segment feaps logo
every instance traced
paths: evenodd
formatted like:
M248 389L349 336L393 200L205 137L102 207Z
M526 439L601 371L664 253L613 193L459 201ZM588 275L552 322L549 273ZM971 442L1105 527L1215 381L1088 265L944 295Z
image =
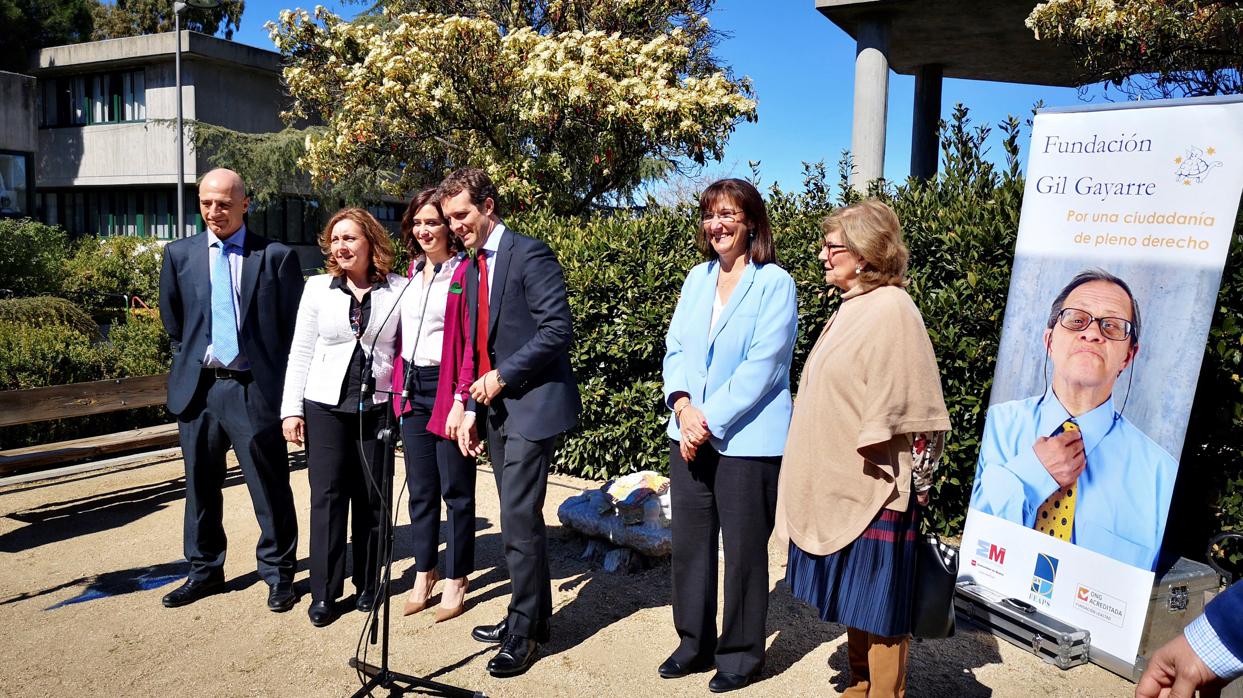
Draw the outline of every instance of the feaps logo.
M1037 557L1034 569L1031 588L1032 593L1045 599L1052 599L1053 586L1059 562L1057 558L1050 555L1041 553Z

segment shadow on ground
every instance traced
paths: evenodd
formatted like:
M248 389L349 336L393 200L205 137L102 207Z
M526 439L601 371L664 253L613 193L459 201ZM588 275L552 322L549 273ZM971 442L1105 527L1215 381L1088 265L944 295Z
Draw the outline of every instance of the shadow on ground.
M11 553L20 552L82 536L117 529L158 511L185 497L185 478L179 477L165 481L135 486L90 496L48 503L35 508L8 514L7 518L26 524L0 536L0 552ZM239 468L235 466L229 469L224 484L226 488L245 484ZM291 471L306 467L303 454L293 454L290 458Z

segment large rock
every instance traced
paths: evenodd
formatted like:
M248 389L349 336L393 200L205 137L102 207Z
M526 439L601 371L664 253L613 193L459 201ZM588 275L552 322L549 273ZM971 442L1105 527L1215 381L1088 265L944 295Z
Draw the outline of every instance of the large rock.
M606 495L598 490L591 490L565 500L558 509L558 517L563 525L587 536L606 540L614 545L631 549L649 557L665 557L671 555L671 532L662 513L661 498L657 496L650 497L644 502L645 514L643 524L626 525L616 513Z

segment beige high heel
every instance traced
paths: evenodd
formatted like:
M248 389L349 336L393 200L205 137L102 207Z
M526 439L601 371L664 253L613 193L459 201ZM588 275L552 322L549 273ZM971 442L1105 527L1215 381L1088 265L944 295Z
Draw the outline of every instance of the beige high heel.
M420 612L426 609L433 594L436 583L441 581L437 570L433 569L429 573L430 582L428 586L428 595L421 601L407 600L403 608L402 616L409 616ZM411 589L411 598L416 589Z
M469 577L464 577L462 587L462 602L455 607L449 608L442 605L438 606L435 613L435 623L443 622L457 617L463 614L465 609L466 595L469 590L470 582Z

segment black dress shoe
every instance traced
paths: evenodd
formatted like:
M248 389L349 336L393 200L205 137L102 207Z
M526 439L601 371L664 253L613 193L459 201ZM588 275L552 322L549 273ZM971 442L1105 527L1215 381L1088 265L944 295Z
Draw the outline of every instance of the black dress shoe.
M328 625L335 621L336 615L333 602L325 601L313 601L308 609L308 616L312 624L316 627L323 627Z
M505 637L508 633L507 619L503 619L500 623L493 625L476 626L471 633L472 639L489 644L498 644L504 641ZM548 643L550 638L550 625L547 619L536 623L534 630L534 639L540 643Z
M492 676L499 677L505 677L518 675L526 672L533 663L538 652L539 645L535 640L514 634L508 634L503 642L499 651L487 664L487 669Z
M292 609L296 603L297 597L292 588L292 582L288 581L282 581L271 586L267 601L267 605L270 611L281 613L286 612Z
M714 664L710 661L697 661L684 664L678 662L671 656L663 663L658 667L658 673L661 678L669 679L680 678L684 677L693 673L698 673L710 669Z
M162 599L163 606L170 608L174 608L188 605L208 596L219 593L224 589L223 579L212 579L210 580L188 580L181 586L165 595Z
M361 612L368 613L372 610L376 603L376 593L373 591L364 591L357 594L356 609Z
M750 674L736 674L720 671L717 672L710 681L708 685L710 691L716 693L722 693L740 689L746 686L759 676L763 668L763 664Z
M503 619L501 622L494 625L488 625L478 626L472 629L471 633L471 637L477 641L489 644L499 644L504 640L508 632L507 619Z

